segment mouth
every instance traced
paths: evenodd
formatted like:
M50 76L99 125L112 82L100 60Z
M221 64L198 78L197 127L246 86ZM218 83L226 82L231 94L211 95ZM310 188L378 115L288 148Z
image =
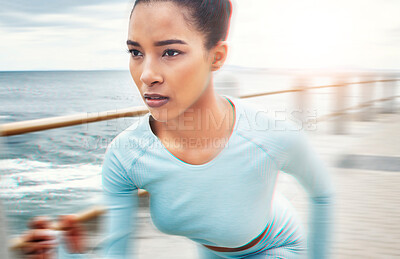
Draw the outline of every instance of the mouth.
M169 97L158 94L144 94L144 98L146 103L149 107L159 107L164 105L169 102Z

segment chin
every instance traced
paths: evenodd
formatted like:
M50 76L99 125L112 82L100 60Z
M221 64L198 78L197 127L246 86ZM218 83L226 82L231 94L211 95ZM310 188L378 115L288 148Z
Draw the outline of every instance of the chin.
M150 113L154 119L155 120L159 122L167 122L168 120L168 110L157 110L150 108L149 109Z
M150 113L155 120L159 122L165 122L163 123L177 119L186 111L188 111L188 109L176 108L175 107L171 109L172 108L154 108L148 107Z

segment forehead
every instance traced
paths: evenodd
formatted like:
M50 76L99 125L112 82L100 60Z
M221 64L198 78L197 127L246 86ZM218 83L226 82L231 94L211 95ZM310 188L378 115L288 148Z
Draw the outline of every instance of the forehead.
M186 42L201 41L203 40L203 35L188 22L189 12L187 9L171 2L167 1L160 2L141 3L136 6L133 12L129 23L128 38L129 40L133 40L139 42L151 42L170 39L176 39L185 40Z

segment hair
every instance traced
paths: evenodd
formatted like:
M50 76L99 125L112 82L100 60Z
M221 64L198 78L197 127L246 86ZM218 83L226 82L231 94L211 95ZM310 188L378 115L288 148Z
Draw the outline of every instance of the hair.
M136 6L140 3L163 2L171 2L183 7L187 8L190 13L189 22L199 31L205 35L205 48L208 50L217 45L218 42L222 40L226 40L228 34L232 9L232 5L230 0L136 0L131 12L131 16Z

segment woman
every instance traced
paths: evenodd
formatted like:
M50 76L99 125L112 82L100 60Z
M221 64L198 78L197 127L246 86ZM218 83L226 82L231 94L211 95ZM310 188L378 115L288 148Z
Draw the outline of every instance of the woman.
M107 220L107 240L103 255L107 258L128 258L129 236L133 230L133 219L137 204L137 189L146 189L150 194L150 209L153 222L159 230L169 234L186 236L197 243L200 258L305 258L307 252L306 238L291 206L282 196L274 194L274 188L279 170L293 174L311 196L310 229L308 240L308 258L327 258L330 244L330 233L332 186L325 169L309 147L303 135L295 129L295 125L284 123L278 126L274 120L232 97L218 95L213 89L213 72L221 68L227 56L228 47L225 41L228 31L232 4L227 0L137 0L131 13L127 43L130 54L130 72L150 113L116 137L107 149L102 171L104 195L109 210Z

